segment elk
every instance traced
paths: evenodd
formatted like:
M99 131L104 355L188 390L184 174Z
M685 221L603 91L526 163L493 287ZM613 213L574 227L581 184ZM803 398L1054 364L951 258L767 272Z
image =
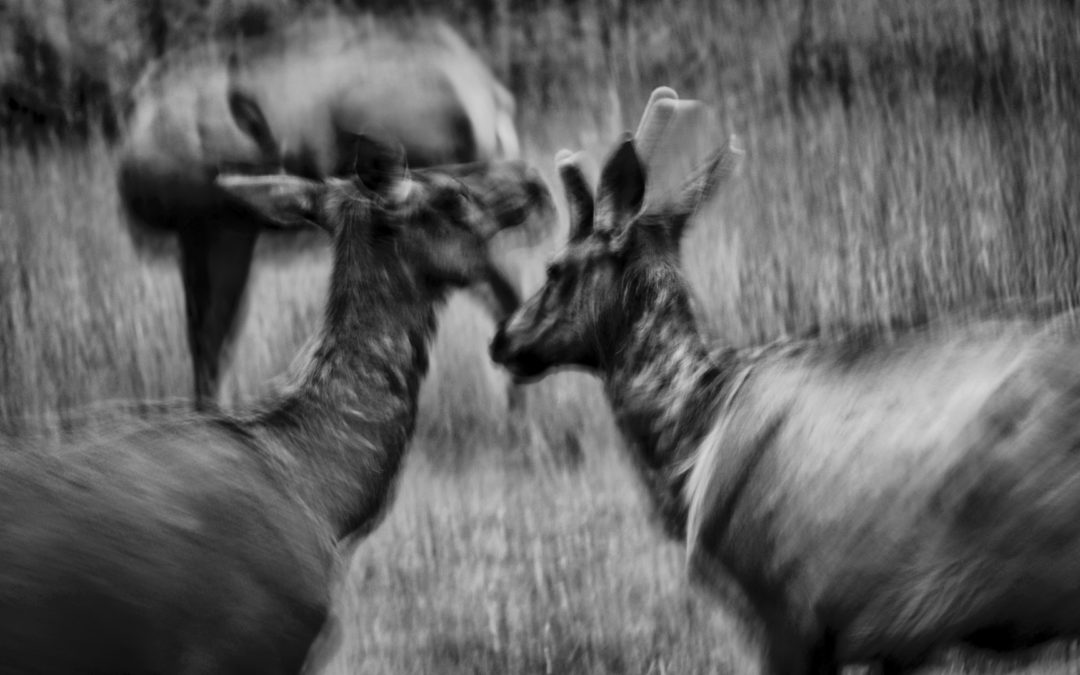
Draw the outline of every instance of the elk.
M415 421L418 390L428 364L428 346L436 326L436 311L451 289L468 285L489 274L488 243L499 231L519 225L534 208L552 214L544 181L520 161L407 172L400 148L370 139L359 141L356 178L316 180L295 176L219 176L218 185L283 226L314 222L334 238L333 266L323 326L287 388L244 414L205 413L126 426L46 449L24 439L6 438L0 445L0 672L249 673L297 673L326 620L338 542L363 536L377 525L390 500Z
M323 244L300 229L280 228L213 180L220 170L263 174L282 166L287 173L313 178L349 175L354 157L352 138L359 132L393 138L404 146L410 167L517 158L520 144L515 130L513 97L458 34L441 22L413 19L408 23L337 14L300 21L281 32L241 42L224 58L225 47L217 45L161 63L143 78L119 158L117 176L129 230L139 251L148 256L172 250L164 244L176 238L185 297L188 345L192 358L195 408L206 409L216 405L222 370L229 358L245 305L245 292L255 244L260 233L271 233L280 252ZM498 289L483 285L472 288L491 317L503 318L519 304L515 285L503 271L497 279ZM237 117L230 109L253 104L262 114Z
M1080 362L1075 318L935 321L891 335L795 339L749 348L717 347L706 342L695 320L691 291L681 270L679 245L689 219L730 173L737 152L726 146L669 199L642 203L647 177L633 137L627 136L602 167L595 198L576 157L561 152L557 164L572 212L570 243L550 265L545 285L497 329L490 354L519 378L536 379L559 367L579 367L598 374L658 518L669 534L685 541L690 576L731 603L760 644L764 673L839 673L847 663L874 663L887 673L903 672L922 664L935 649L956 643L1009 651L1080 633ZM666 116L677 102L668 93L647 108L642 125Z

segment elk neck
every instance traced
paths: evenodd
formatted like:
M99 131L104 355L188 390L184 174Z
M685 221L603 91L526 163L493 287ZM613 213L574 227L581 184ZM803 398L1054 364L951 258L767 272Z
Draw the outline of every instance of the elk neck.
M343 228L335 243L333 268L323 329L290 387L255 419L254 432L270 455L269 462L289 490L323 521L337 540L355 533L365 534L375 527L392 497L404 451L414 429L419 388L428 367L428 345L436 327L436 308L444 296L418 277L392 247L395 243L380 235L379 214L365 214L377 222Z
M688 289L676 270L666 270L647 282L636 280L637 287L623 294L636 306L627 307L619 326L611 332L610 361L602 365L607 393L620 429L629 445L656 512L669 535L680 539L685 533L687 509L683 499L684 467L709 429L729 371L724 361L712 356L697 326Z

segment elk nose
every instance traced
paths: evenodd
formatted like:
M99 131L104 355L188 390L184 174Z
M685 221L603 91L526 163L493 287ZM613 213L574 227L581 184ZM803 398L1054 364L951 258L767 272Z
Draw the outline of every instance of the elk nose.
M489 346L489 354L492 360L498 363L502 363L506 356L507 352L508 341L505 329L505 324L501 324L498 329Z

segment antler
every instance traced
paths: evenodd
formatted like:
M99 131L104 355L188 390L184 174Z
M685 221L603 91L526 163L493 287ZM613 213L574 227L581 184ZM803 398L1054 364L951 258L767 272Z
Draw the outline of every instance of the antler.
M646 203L661 203L669 201L683 184L686 176L699 166L703 159L702 148L710 145L702 143L706 116L710 109L699 100L680 100L674 90L668 87L658 87L651 94L634 137L635 148L649 174Z
M718 186L724 183L735 171L745 153L737 136L731 135L726 143L721 146L706 163L694 170L681 187L680 194L675 198L674 207L677 212L691 214L714 195Z
M635 145L639 156L646 162L658 144L663 133L676 110L672 104L678 101L677 93L671 87L662 86L654 89L644 110L637 129L634 135Z

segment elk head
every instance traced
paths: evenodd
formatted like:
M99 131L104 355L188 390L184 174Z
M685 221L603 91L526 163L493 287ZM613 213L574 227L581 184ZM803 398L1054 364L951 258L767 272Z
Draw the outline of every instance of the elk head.
M352 179L336 178L316 180L281 174L262 176L224 175L217 178L218 185L281 227L316 225L340 239L352 228L375 228L369 236L386 241L392 240L398 255L413 262L421 278L456 287L485 282L508 314L518 303L516 291L493 264L488 253L487 242L500 231L525 224L538 213L554 212L546 185L536 172L517 162L408 171L403 153L399 145L362 136L357 139L356 173Z
M737 153L729 144L718 152L665 200L656 204L643 203L646 190L646 168L637 151L634 138L627 134L603 165L595 198L577 156L562 150L556 158L558 172L563 183L571 216L569 244L550 264L544 286L500 326L491 346L491 356L519 378L536 378L559 366L604 370L608 360L644 313L663 311L664 305L689 294L671 294L672 284L681 289L685 285L678 269L680 241L688 219L731 173ZM666 117L654 114L653 105L668 105L670 97L655 95L645 113L638 138L656 139L648 120Z
M549 190L539 172L520 161L498 161L408 170L402 146L395 141L360 135L354 138L355 168L353 177L315 179L285 174L260 175L222 174L216 180L218 186L280 228L315 225L335 235L344 227L367 226L371 223L353 223L359 211L349 206L361 203L376 206L384 227L396 228L396 246L415 246L415 250L403 251L409 260L417 261L423 273L456 286L469 286L496 317L507 317L521 302L516 288L492 259L486 243L501 230L522 228L530 244L548 235L555 211ZM263 147L277 147L256 102L235 86L229 93L230 108L238 125Z

